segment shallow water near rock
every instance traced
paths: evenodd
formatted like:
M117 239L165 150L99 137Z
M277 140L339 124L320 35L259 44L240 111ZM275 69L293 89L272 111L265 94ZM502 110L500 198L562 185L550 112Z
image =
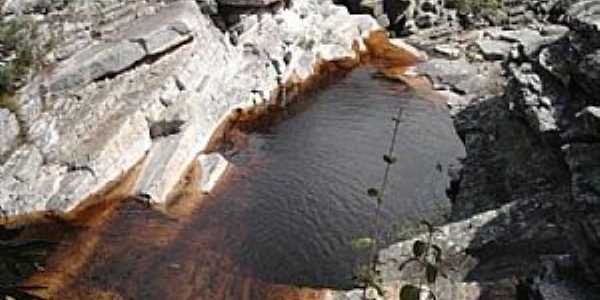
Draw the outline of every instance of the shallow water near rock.
M46 273L34 275L29 283L61 282L55 292L63 298L110 299L117 297L141 299L318 299L322 294L320 290L289 288L295 286L349 288L356 255L350 247L352 239L372 233L374 202L365 195L368 187L379 185L385 166L382 157L390 143L394 124L391 119L401 109L401 120L395 151L398 161L392 167L383 207L383 226L386 244L397 238L397 233L422 219L440 220L449 205L445 192L448 185L447 168L465 154L463 147L455 133L444 104L419 97L397 82L372 78L373 69L359 68L340 80L281 111L265 117L268 122L256 124L251 132L235 131L235 142L223 151L232 164L212 194L191 196L180 199L164 212L149 210L134 202L125 202L101 227L82 229L78 237L65 241L48 261Z

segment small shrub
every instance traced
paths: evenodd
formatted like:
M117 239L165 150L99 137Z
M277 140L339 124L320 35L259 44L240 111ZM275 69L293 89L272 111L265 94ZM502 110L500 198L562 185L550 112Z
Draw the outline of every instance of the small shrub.
M14 99L13 97L7 94L1 94L0 92L0 109L7 109L15 114L18 110L18 104Z
M8 62L0 66L0 94L9 94L18 88L21 81L31 72L41 68L44 54L49 50L50 45L46 43L40 46L36 46L39 35L38 23L28 18L24 17L9 20L4 22L0 22L0 56L11 58Z
M491 11L496 10L502 7L502 0L450 0L446 3L448 7L457 9L461 14L470 14L479 15L487 11Z

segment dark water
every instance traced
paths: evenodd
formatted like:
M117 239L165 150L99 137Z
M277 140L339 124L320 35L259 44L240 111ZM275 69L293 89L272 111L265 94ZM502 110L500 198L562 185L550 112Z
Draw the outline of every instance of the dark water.
M395 151L398 161L391 169L390 179L383 208L383 226L390 237L394 235L394 225L406 225L422 219L438 219L449 205L445 193L448 182L446 167L464 153L463 147L456 136L447 112L440 103L420 98L413 93L406 92L399 83L372 79L370 69L359 69L300 105L296 105L275 124L250 134L245 148L229 157L234 166L228 176L227 187L216 195L222 205L228 232L236 232L236 228L245 228L242 236L233 235L225 243L230 243L242 268L267 281L307 285L344 286L349 284L355 255L350 246L351 239L370 234L373 222L374 201L365 196L367 188L380 185L385 167L382 157L391 141L394 124L391 119L401 109L401 121Z
M134 202L124 202L102 224L82 228L76 236L65 240L48 262L45 270L28 281L31 285L52 286L48 293L57 299L276 299L299 300L320 299L325 291L292 288L293 285L324 287L348 287L356 257L350 246L352 239L370 234L373 226L374 201L366 196L366 188L380 184L385 166L382 157L390 142L394 123L390 120L401 109L401 120L395 153L399 160L392 167L383 207L383 225L387 242L392 241L398 228L407 229L419 219L437 219L449 205L445 195L448 165L464 154L443 104L417 96L398 83L371 78L372 70L358 69L342 79L284 111L268 117L272 122L249 133L238 133L233 148L225 152L233 164L211 195L189 195L176 202L165 212L148 209Z

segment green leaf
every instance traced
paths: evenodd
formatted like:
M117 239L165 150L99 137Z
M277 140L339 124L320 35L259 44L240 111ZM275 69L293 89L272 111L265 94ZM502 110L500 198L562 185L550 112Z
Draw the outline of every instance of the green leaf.
M437 278L438 270L436 266L432 264L428 263L426 265L426 275L428 283L432 284L433 282L434 284Z
M420 289L417 287L413 285L406 285L401 289L400 294L400 300L420 300Z
M424 242L420 240L418 240L414 242L413 247L413 255L416 257L420 257L424 255L427 250L427 243Z
M361 237L363 238L358 238L353 240L352 243L352 248L357 251L370 249L371 248L375 245L375 240L369 237Z
M379 196L379 191L375 188L369 188L367 191L367 193L369 196L374 198Z
M383 160L387 163L390 164L394 164L397 160L397 158L393 156L389 155L387 155L387 154L383 156Z

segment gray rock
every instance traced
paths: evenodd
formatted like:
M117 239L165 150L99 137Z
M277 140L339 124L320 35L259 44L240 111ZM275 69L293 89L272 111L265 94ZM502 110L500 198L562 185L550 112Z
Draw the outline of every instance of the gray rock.
M229 163L221 154L217 153L213 153L209 154L202 154L198 157L197 162L199 164L201 171L201 178L198 183L198 186L201 191L206 193L210 192L227 169Z
M572 188L575 201L582 203L600 205L600 144L588 144L578 143L569 145L566 151L566 161L572 173Z
M443 45L437 45L434 47L434 51L438 53L446 56L452 58L456 58L460 57L461 53L461 50L454 46L445 44Z
M40 12L44 13L48 12L53 5L51 0L7 0L1 8L0 13L5 14L15 14L17 15L27 13Z
M583 0L585 1L580 1L570 6L566 13L570 26L575 29L581 31L591 31L597 33L600 29L600 1L596 0Z
M562 136L563 140L570 141L600 142L600 107L588 106L576 114L574 119L570 126Z
M557 35L543 36L539 31L530 29L522 29L518 30L504 31L499 32L500 39L510 42L517 43L521 50L524 55L530 57L542 46L550 44L554 42L562 37L561 35Z
M476 41L476 45L480 50L486 60L501 60L505 59L508 55L511 48L511 44L506 42L493 40L483 39Z
M202 28L197 28L200 36L208 38L206 42L190 44L192 51L206 51L207 42L214 47L213 52L226 57L217 59L195 55L175 77L179 80L177 86L182 87L178 97L173 100L162 116L166 119L177 119L186 122L179 133L155 140L146 158L136 188L137 193L147 195L155 202L162 203L166 201L197 155L205 149L214 131L236 109L244 109L260 105L272 98L271 94L281 82L307 78L315 72L314 67L319 59L334 60L356 57L353 46L357 41L360 46L369 32L379 27L373 19L363 16L349 16L347 10L326 3L308 1L296 3L292 10L285 11L283 16L263 15L259 21L256 17L241 18L243 30L238 39L242 52L212 40L220 38ZM322 14L305 14L309 21L301 22L297 16L309 11ZM223 82L235 82L226 90L222 89ZM228 70L216 74L206 70ZM287 47L291 47L292 56L288 57ZM292 46L286 46L285 41L291 42ZM219 101L214 99L229 99Z
M127 41L121 41L122 42L103 43L91 47L65 62L62 67L49 85L52 91L60 91L88 83L101 78L117 74L140 60L147 54L141 44Z
M545 25L541 28L540 33L544 36L563 36L567 33L569 32L569 28L566 26L555 24L547 24L549 25Z
M600 87L597 82L600 82L600 49L586 55L581 62L577 65L577 69L575 74L576 80L576 84L581 87L584 91L590 95L595 95L590 98L594 99L598 99L596 95L600 95ZM600 100L598 100L593 103L600 105Z
M184 42L190 39L192 29L198 28L199 9L194 1L178 1L162 9L160 13L143 18L127 27L124 31L116 36L116 38L132 41L142 45L147 55L155 55Z
M217 0L217 2L221 5L229 6L244 7L265 7L281 1L282 0Z
M18 138L20 131L18 122L16 116L6 109L0 108L0 158L7 154L11 150L17 145Z
M463 81L471 78L477 73L477 69L463 58L456 60L433 59L418 65L415 70L417 73L427 75L437 84L444 84L454 86Z

